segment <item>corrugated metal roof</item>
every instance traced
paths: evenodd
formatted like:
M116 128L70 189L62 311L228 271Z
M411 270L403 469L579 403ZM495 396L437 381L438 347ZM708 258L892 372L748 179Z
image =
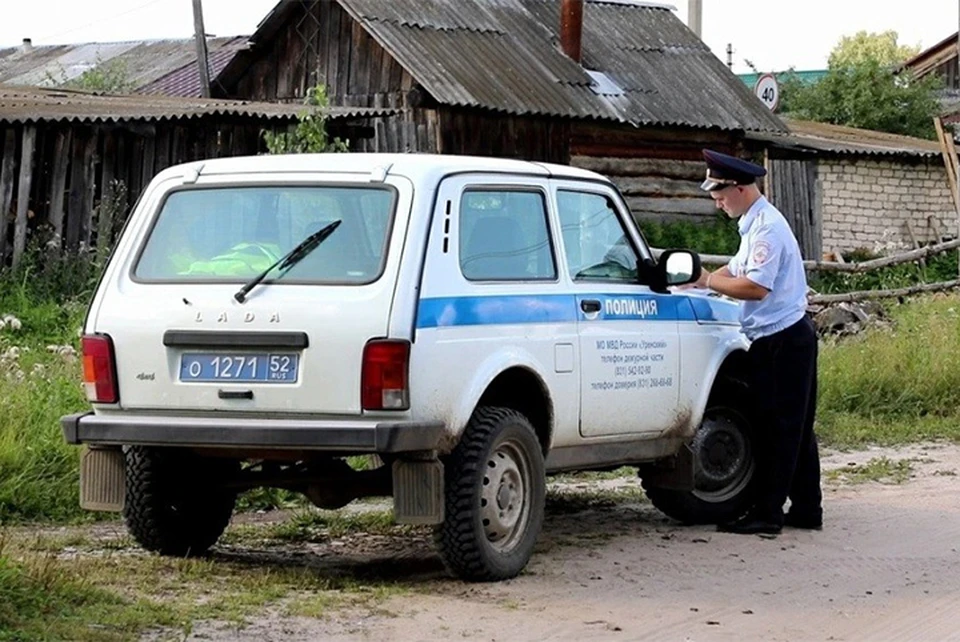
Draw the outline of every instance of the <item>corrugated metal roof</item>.
M198 66L191 60L188 64L152 82L137 89L136 93L151 95L158 95L196 97L202 96L202 92ZM247 48L248 41L246 37L234 40L235 47L223 47L216 51L208 52L208 61L209 77L214 80L226 67L239 52Z
M199 76L196 70L196 49L194 39L177 40L139 41L48 46L39 46L26 50L22 47L0 49L0 83L21 86L60 86L77 79L84 73L102 64L116 64L135 92L200 97ZM247 47L248 40L246 36L223 38L210 38L207 43L213 78L240 51ZM171 76L171 80L165 84L164 79Z
M0 84L0 123L25 123L51 121L86 123L107 123L137 121L151 122L156 121L190 119L212 116L226 116L243 117L260 120L293 120L304 107L300 105L261 103L245 101L157 96L144 96L98 95L70 90L4 86ZM330 119L366 118L396 113L395 109L350 107L329 107L326 111Z
M929 157L941 155L939 144L933 141L888 133L816 122L784 119L789 129L789 134L779 134L764 132L748 132L747 139L770 143L780 147L813 152L841 154Z
M591 78L558 48L559 0L336 0L415 77L440 104L481 107L516 114L535 114L609 120L636 125L679 125L730 130L783 131L783 125L703 43L667 7L647 4L588 0L584 12L583 63L586 68L603 72L626 92L621 96L600 96L590 90ZM253 39L259 42L264 33L276 31L269 17ZM282 3L274 12L278 20L289 14Z

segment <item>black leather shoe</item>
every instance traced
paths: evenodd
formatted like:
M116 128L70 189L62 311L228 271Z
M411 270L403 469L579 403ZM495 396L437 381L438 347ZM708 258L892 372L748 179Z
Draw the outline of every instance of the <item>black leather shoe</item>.
M774 521L758 517L754 515L748 515L734 522L718 525L717 531L738 534L779 534L782 530L782 525Z
M812 515L799 513L795 514L791 511L786 514L784 520L784 525L794 528L809 530L822 530L823 526L823 522L822 515Z

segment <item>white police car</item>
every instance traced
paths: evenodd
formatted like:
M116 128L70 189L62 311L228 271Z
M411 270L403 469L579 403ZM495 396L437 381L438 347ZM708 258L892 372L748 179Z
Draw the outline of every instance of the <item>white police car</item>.
M546 473L637 465L651 501L669 515L687 522L711 522L735 517L749 500L753 463L749 409L743 402L742 359L748 344L739 331L735 303L667 288L697 279L700 261L692 252L666 252L656 262L615 187L597 174L568 167L500 159L418 155L342 154L220 159L173 167L156 176L131 215L91 304L82 341L85 382L93 411L61 420L67 442L86 445L82 461L81 503L92 510L123 510L130 531L144 547L168 555L200 554L214 544L229 521L238 492L264 486L299 490L320 507L337 508L360 496L392 495L398 522L435 525L439 551L450 570L468 580L511 578L525 567L543 522ZM355 471L345 457L377 453L385 466Z

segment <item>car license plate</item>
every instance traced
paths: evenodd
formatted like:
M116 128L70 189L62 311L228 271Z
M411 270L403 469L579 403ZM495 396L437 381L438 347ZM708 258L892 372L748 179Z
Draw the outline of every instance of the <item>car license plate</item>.
M299 355L294 353L258 354L189 353L181 355L180 382L245 382L268 383L296 383L298 378Z

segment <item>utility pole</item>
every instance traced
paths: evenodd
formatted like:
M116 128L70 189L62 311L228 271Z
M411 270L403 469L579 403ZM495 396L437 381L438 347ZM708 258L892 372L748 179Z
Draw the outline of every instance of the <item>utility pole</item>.
M732 71L733 67L733 55L734 51L732 43L728 43L726 50L727 56L727 65Z
M696 34L698 38L702 39L702 0L689 0L688 5L688 27Z
M208 99L211 95L206 38L203 19L202 0L193 0L193 5L195 36L197 52L197 61L199 72L202 96Z

